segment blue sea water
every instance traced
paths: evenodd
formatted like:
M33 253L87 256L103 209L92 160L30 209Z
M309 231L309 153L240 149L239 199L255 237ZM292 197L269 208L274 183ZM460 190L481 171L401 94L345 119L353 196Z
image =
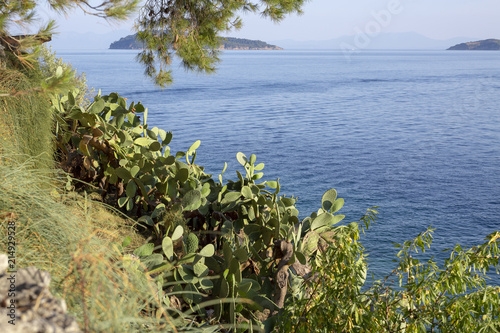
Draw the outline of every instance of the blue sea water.
M141 101L149 110L148 123L173 132L172 151L187 150L194 141L201 140L196 162L217 176L228 161L225 179L235 179L238 166L235 157L237 152L257 155L257 161L266 163L264 180L274 180L279 177L284 194L298 196L298 208L303 218L319 208L322 194L333 187L346 202L341 211L349 222L359 219L368 207L379 206L380 218L362 240L369 254L370 270L378 278L392 270L395 250L391 243L411 239L431 225L436 229L433 256L458 243L467 246L481 243L486 235L500 228L500 52L422 51L365 51L348 58L340 51L225 51L217 74L209 76L185 72L178 64L174 65L174 85L162 91L144 77L142 67L134 61L136 51L111 51L58 54L86 75L88 84L105 93L118 92L130 101Z

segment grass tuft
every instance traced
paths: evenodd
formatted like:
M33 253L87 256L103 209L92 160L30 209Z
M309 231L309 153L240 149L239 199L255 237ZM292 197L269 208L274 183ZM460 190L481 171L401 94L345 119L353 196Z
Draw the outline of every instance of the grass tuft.
M183 331L186 327L185 322L174 321L170 316L157 286L152 280L131 265L135 260L132 256L124 254L129 250L137 247L144 242L143 238L135 232L132 221L111 212L102 204L63 189L65 179L56 175L49 176L32 167L37 162L32 158L26 158L23 164L7 163L0 163L0 220L2 221L0 231L0 252L8 252L8 223L15 223L15 256L17 268L35 266L50 273L52 277L51 289L54 294L67 300L69 312L75 315L86 332L124 332L159 331L172 332ZM131 237L131 243L124 249L121 244L125 237ZM0 155L0 159L5 160L14 157ZM142 265L137 261L136 266Z

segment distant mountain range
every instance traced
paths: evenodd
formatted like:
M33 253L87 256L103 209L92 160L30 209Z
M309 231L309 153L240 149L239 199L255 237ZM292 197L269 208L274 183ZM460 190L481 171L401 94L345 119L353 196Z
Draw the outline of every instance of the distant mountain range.
M279 45L285 49L333 49L337 50L348 49L354 50L375 49L410 50L426 49L431 50L445 50L452 45L463 42L465 40L474 40L474 38L466 37L459 37L443 40L432 39L415 32L406 32L402 33L381 33L377 36L361 35L356 35L344 36L327 40L307 41L281 40L270 41L271 43Z
M128 30L118 30L102 34L94 33L64 32L52 35L52 41L47 44L57 51L67 51L90 50L108 50L110 43L118 39L122 36L126 35L130 33Z
M319 50L332 49L338 50L347 48L359 50L366 49L403 49L414 50L418 49L441 50L445 50L451 46L466 41L477 40L480 38L461 37L443 40L438 40L429 38L414 32L408 32L406 33L381 33L377 36L369 37L365 40L359 36L345 36L328 40L310 41L281 40L275 41L269 41L270 44L277 45L285 49L315 49ZM112 42L118 40L122 37L130 34L130 31L118 30L106 34L65 32L54 36L49 44L56 50L76 51L79 50L107 50Z
M500 50L500 40L496 39L486 39L488 40L483 40L472 42L461 43L451 47L447 50Z
M235 50L279 50L283 49L277 46L268 44L265 42L258 40L253 40L237 38L227 37L222 40L220 49ZM109 49L143 49L143 44L136 39L136 34L132 35L129 35L125 37L119 38L121 39L110 44Z

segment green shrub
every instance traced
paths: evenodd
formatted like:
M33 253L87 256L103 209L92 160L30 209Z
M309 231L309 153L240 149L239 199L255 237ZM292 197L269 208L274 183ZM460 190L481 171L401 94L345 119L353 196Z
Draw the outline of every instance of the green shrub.
M309 297L297 297L290 301L280 314L279 324L281 331L292 332L465 332L497 332L500 328L500 287L487 285L487 272L494 267L498 274L500 232L496 232L488 236L484 244L467 249L463 249L458 245L450 251L449 257L441 266L432 258L423 262L415 258L418 251L425 252L425 247L430 247L432 240L432 228L427 230L411 241L395 245L401 249L397 256L397 266L387 277L370 285L365 284L366 272L362 249L357 241L360 231L353 227L348 233L339 232L334 238L335 246L328 247L320 262L315 263L313 271L316 275L298 288L309 292Z
M85 73L77 74L76 68L73 68L71 64L65 63L62 58L58 58L56 52L51 49L53 48L42 45L39 56L40 71L42 72L43 77L47 78L55 76L60 67L64 73L65 71L73 73L71 79L69 81L70 90L77 91L75 97L77 105L88 106L90 97L93 93L94 89L87 86L86 76Z

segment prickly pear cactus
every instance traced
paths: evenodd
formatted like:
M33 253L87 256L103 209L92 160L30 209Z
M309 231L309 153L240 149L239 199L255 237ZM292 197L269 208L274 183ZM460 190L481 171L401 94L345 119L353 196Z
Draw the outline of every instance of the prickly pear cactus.
M248 157L240 152L235 157L245 172L236 171L237 179L223 181L227 163L218 178L219 183L194 162L201 141L197 141L185 152L171 153L169 145L173 134L147 125L147 109L140 103L127 105L126 100L114 93L107 96L96 96L93 103L85 108L78 106L72 93L51 101L57 121L56 136L62 165L66 165L70 173L93 186L85 189L98 191L104 202L116 205L150 231L153 235L154 243L146 244L137 249L135 254L139 257L148 274L155 277L160 289L165 285L177 284L172 292L170 287L164 288L165 294L182 292L183 299L192 311L202 302L209 301L213 306L215 318L228 324L248 323L250 332L253 324L262 329L264 324L255 319L253 311L268 310L271 314L283 307L287 297L295 297L311 272L311 262L320 260L325 247L333 243L332 238L345 216L337 214L344 203L335 190L328 190L322 197L320 209L301 221L295 205L298 198L280 195L280 181L262 181L264 163L256 163L257 157L253 154ZM72 167L80 162L77 169Z
M193 233L189 233L185 240L184 240L186 248L186 253L194 253L198 250L199 242L198 237Z

